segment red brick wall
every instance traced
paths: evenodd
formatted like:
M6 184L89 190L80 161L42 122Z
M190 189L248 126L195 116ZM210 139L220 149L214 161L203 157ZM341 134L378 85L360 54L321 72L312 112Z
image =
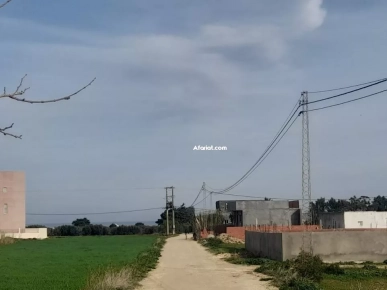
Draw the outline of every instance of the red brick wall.
M244 241L245 239L245 230L247 230L243 227L227 227L226 233L230 236L236 238L240 239Z
M269 232L297 232L307 230L312 230L314 231L321 230L321 227L317 225L305 226L300 225L290 226L292 227L284 226L275 226L265 225L261 225L257 227L256 226L238 227L228 227L226 228L226 232L229 236L234 237L240 239L244 241L245 239L245 231L248 230L252 231Z
M240 239L244 241L245 239L245 231L247 230L251 231L268 232L298 232L308 230L318 231L322 230L320 226L316 225L305 226L301 225L296 225L288 227L288 226L261 225L257 226L235 227L223 225L219 225L214 228L215 235L219 235L225 233L230 236L236 238ZM206 238L209 233L205 230L201 232L201 237Z

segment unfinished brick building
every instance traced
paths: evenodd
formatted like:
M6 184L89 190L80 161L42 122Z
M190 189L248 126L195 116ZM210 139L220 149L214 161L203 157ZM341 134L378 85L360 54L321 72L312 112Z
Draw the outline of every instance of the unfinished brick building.
M0 171L0 204L1 208L0 217L0 232L14 232L20 229L25 229L26 222L25 203L25 173L18 171Z

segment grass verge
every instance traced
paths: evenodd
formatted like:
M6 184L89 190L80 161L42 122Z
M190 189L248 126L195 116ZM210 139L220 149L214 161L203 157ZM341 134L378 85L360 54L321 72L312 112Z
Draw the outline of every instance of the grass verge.
M159 237L151 248L138 255L134 262L131 263L122 267L112 267L112 266L95 271L90 275L86 286L84 290L130 290L136 288L141 280L146 277L147 273L156 267L159 258L161 254L161 250L165 243L165 238Z
M6 237L4 233L3 235L1 232L0 237L0 246L3 245L7 245L14 244L16 241L16 239L10 237Z
M258 258L254 256L246 250L244 244L230 243L225 243L221 240L216 238L211 238L200 240L200 243L211 252L217 255L225 255L224 260L228 262L233 264L246 265L261 265L269 261L268 259Z
M348 290L363 290L367 289L378 290L387 289L387 269L385 268L371 267L366 264L361 268L343 268L344 273L340 275L325 274L321 285L323 289Z
M269 278L261 278L262 281L270 281L281 290L315 290L319 289L330 290L362 290L369 289L378 290L387 289L387 267L386 263L378 263L366 262L359 264L352 262L329 264L324 264L320 258L306 253L301 253L296 259L280 262L267 259L254 257L244 249L244 245L223 243L220 239L213 238L205 239L199 242L210 251L215 254L223 254L227 257L223 259L233 264L256 265L260 266L254 271L270 276Z

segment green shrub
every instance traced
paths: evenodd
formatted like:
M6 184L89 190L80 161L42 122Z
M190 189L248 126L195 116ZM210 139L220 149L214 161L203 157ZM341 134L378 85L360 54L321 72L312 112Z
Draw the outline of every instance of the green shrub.
M371 265L374 264L372 261L366 261L362 263L360 263L364 265L371 264Z
M384 260L383 263L386 264L387 264L387 260Z
M317 283L312 281L309 279L301 277L300 279L300 277L292 279L287 285L283 285L278 289L283 290L320 290L321 288Z
M221 240L217 238L208 238L206 241L206 246L209 247L218 247L222 244L223 244L222 240Z
M319 282L322 280L324 271L324 265L322 259L318 256L311 253L306 252L302 251L295 259L293 265L294 263L294 268L300 277L309 279L315 282Z
M255 269L255 272L271 275L277 270L278 270L282 267L282 263L277 261L269 261L265 263L264 263L259 267Z
M282 262L263 259L261 266L254 271L257 272L262 273L273 277L273 281L276 286L280 287L281 290L314 290L321 289L318 284L322 279L324 271L325 270L323 262L319 256L315 256L311 253L301 252L295 259ZM335 269L338 266L331 266Z
M378 269L377 266L376 266L372 264L364 264L363 269L368 270L377 270Z
M340 268L339 264L330 264L324 267L324 273L331 275L344 275L345 273L344 269Z
M30 225L26 226L26 228L48 228L46 226L42 225Z
M262 264L268 263L269 260L268 259L258 258L245 258L244 261L245 264L250 265L264 265Z

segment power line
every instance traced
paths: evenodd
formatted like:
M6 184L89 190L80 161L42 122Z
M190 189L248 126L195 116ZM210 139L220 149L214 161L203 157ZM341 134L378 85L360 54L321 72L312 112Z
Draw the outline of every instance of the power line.
M264 196L266 197L260 196L248 195L236 194L226 193L222 193L218 195L222 195L238 197L251 198L263 200L266 198L268 198L272 200L281 200L286 201L301 200L300 197L294 198L286 198L274 197ZM350 198L339 198L335 200L350 200ZM310 199L313 201L319 200L321 198L313 198L315 199ZM330 198L320 197L323 198L326 200L329 200ZM374 197L368 197L371 199L376 198ZM196 208L199 209L204 209L202 208ZM200 202L196 203L199 204ZM334 197L330 197L332 198Z
M207 199L209 195L206 195L207 190L204 188L203 187L203 192L205 197L198 202L192 205L191 206L195 207L196 205L201 203Z
M139 209L120 211L104 212L86 213L48 213L44 214L34 213L27 213L27 215L29 215L50 216L63 215L67 216L74 215L100 215L109 214L128 213L134 212L147 211L155 210L166 209L163 207L160 207L156 208Z
M246 179L251 173L255 171L255 170L259 165L261 161L269 150L270 150L273 145L278 139L290 122L294 116L297 112L299 108L300 107L299 102L300 99L298 99L296 104L293 108L289 115L286 119L284 123L279 130L272 141L259 158L254 164L240 179L230 186L220 191L214 193L223 193L231 190L234 188ZM286 130L285 134L289 130ZM282 139L283 135L281 138Z
M376 80L359 84L349 86L345 87L335 88L336 89L331 89L316 91L311 91L313 92L308 91L309 94L313 94L329 92L334 91L346 89L359 86L365 85L377 82L385 79L379 79L377 80Z
M318 100L312 101L310 101L306 104L311 104L327 100L335 98L348 94L365 89L379 84L387 81L387 78L385 78L375 83L369 84L371 85L364 86L360 88L349 91L336 95L330 97L324 98Z
M259 167L262 162L263 164L263 162L276 147L278 144L286 134L293 125L297 119L298 117L297 115L296 117L288 127L282 135L271 148L268 152L257 165L255 169L254 170ZM253 171L251 171L246 177L245 179L250 175L251 175Z
M236 182L234 184L219 192L214 192L217 193L223 193L231 190L237 186L246 179L249 175L255 171L255 170L263 161L270 153L275 147L287 132L294 123L297 118L296 116L295 120L294 118L292 123L287 129L284 134L283 132L296 113L297 113L298 107L297 108L293 113L289 119L282 128L270 144L259 158L251 168ZM279 136L283 133L281 137ZM277 139L279 141L276 143Z
M211 189L209 190L213 192L217 191L221 191L223 189L215 189L211 187L206 184L206 188Z
M265 196L265 197L260 196L246 195L235 194L227 193L221 193L220 195L234 196L237 197L254 198L259 198L263 199L266 198L278 200L299 200L299 198L293 199L286 198L272 197Z
M387 89L384 90L380 91L379 91L375 93L371 94L361 97L357 98L347 101L331 105L323 107L313 109L309 109L308 112L320 110L341 105L352 102L367 98L373 96L387 91Z
M244 181L265 159L272 151L275 147L278 144L294 123L298 116L304 112L302 110L294 120L293 118L297 112L300 107L310 104L324 101L335 98L358 91L374 86L387 81L387 77L373 82L369 82L352 86L346 87L345 88L353 87L363 85L367 85L362 87L333 96L309 102L303 102L299 99L282 126L272 141L259 158L249 170L238 180L230 186L222 190L218 191L211 191L211 193L215 193L220 194L230 191ZM203 198L203 200L195 204L195 205L205 200L207 198ZM292 120L293 119L293 121L289 127L287 127ZM342 104L349 102L350 101L344 102ZM286 129L285 133L282 132ZM307 111L312 111L311 109Z
M219 191L223 193L231 190L241 183L242 182L258 167L261 162L260 162L265 155L271 148L276 141L289 123L292 119L297 111L301 106L306 104L299 103L297 106L297 103L286 120L284 124L279 131L274 139L261 156L255 164L244 175L236 182L232 185L221 191ZM333 96L325 98L310 102L306 103L309 104L319 102L345 95L351 93L368 88L369 87L374 86L387 81L387 78L385 78L362 87L357 89ZM295 122L293 121L292 125ZM284 134L286 134L287 130ZM300 115L302 112L301 110ZM282 139L283 135L281 138Z
M191 206L193 206L193 205L199 197L203 189L203 184L202 186L194 201L192 202Z
M92 191L120 191L137 190L141 190L164 189L164 187L133 187L131 188L120 188L114 189L116 188L112 188L100 189L102 188L95 189L91 188L81 189L74 189L76 188L70 189L63 189L59 188L47 189L31 189L33 190L26 189L26 192L50 192L54 191L73 192ZM178 189L187 190L197 190L197 188L184 188L178 187Z

